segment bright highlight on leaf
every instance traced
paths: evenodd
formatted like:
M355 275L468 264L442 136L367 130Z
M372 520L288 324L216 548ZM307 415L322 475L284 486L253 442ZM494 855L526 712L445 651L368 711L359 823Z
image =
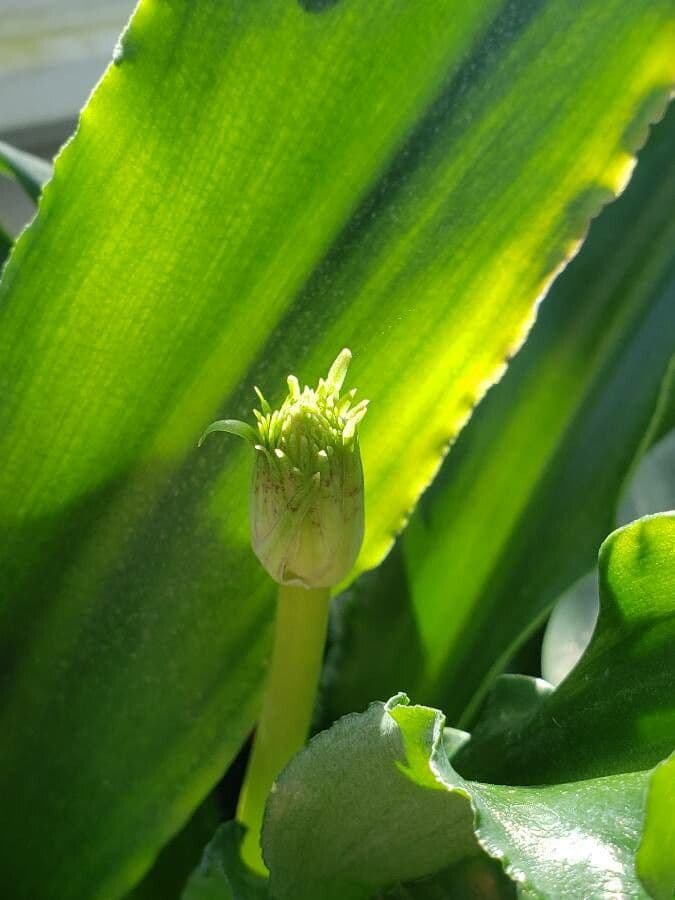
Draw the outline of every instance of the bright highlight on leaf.
M273 410L258 387L254 388L262 408L254 411L258 430L239 420L220 420L210 424L199 441L200 446L208 434L219 430L247 439L256 452L249 504L253 549L268 572L277 583L300 585L308 588L333 587L346 577L356 560L363 540L364 524L363 474L356 428L367 412L368 400L353 404L356 388L340 396L351 359L351 351L343 348L324 379L320 379L316 389L306 386L301 390L297 376L288 375L288 395L278 410Z

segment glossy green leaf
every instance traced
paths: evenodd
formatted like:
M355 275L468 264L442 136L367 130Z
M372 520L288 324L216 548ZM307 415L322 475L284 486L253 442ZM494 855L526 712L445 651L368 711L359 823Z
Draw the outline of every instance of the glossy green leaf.
M271 871L270 890L280 900L366 900L381 888L440 869L453 860L471 860L483 850L500 861L524 898L619 896L646 897L635 872L634 860L643 814L644 792L650 773L638 772L546 787L511 787L466 781L453 769L444 752L441 736L443 717L440 712L422 706L408 706L403 694L385 704L373 704L366 713L349 715L318 736L287 767L270 797L263 835L266 861ZM497 889L496 897L508 896Z
M669 759L657 766L651 777L647 797L644 829L637 857L637 870L641 881L655 900L671 900L675 892L675 817L673 813L675 806L675 755L671 755Z
M264 900L269 897L266 881L245 868L239 858L242 828L231 821L220 826L205 850L200 864L192 874L181 896L183 900Z
M557 685L571 670L584 652L590 641L597 618L599 606L597 569L579 581L557 601L546 627L541 650L541 670L543 678ZM664 437L645 454L631 478L619 507L619 525L645 515L675 509L675 430Z
M518 643L539 623L557 597L593 566L599 544L615 525L615 509L623 483L644 446L672 421L675 395L673 374L666 378L675 329L675 107L655 129L627 192L593 224L587 243L550 292L525 348L475 413L416 512L395 553L378 572L366 575L346 599L328 681L328 719L403 689L422 701L443 708L451 721L470 722L491 680L501 671Z
M313 381L345 344L354 351L353 381L373 403L361 434L367 485L368 526L361 567L377 564L474 404L525 336L535 304L599 207L623 186L648 122L661 113L671 79L668 0L610 0L451 4L446 0L340 0L332 4L291 0L142 0L110 69L91 98L75 136L59 157L36 219L18 243L0 285L0 453L0 565L2 689L0 771L4 826L0 865L17 898L113 898L129 888L220 776L255 719L270 634L272 593L249 549L246 504L250 460L234 440L214 441L197 452L197 437L214 417L248 417L250 383L280 394L288 371Z
M541 784L643 770L654 766L675 747L675 512L645 517L614 532L603 544L599 558L601 608L594 636L581 661L555 691L531 704L529 712L515 720L506 712L497 723L489 708L468 742L452 760L465 777L516 784Z
M33 200L37 202L45 184L52 176L53 172L51 164L41 158L0 141L0 174L13 178L19 183Z

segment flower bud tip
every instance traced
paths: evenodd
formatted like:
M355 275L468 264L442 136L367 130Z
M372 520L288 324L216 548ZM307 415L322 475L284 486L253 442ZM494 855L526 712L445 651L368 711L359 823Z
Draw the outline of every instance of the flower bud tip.
M302 391L295 375L287 376L288 394L279 409L272 410L259 389L255 388L262 410L254 410L257 428L236 420L223 420L210 424L199 443L212 431L226 431L247 439L256 451L249 503L253 549L271 576L281 584L299 584L309 588L334 586L348 574L360 550L364 531L363 474L356 428L367 412L368 401L364 400L352 407L355 389L339 397L353 355L346 347L338 354L325 379L320 379L315 390L306 385Z

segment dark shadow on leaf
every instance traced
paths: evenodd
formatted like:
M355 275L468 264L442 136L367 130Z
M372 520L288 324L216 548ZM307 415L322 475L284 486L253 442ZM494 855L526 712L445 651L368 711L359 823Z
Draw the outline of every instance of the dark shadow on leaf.
M320 719L321 727L326 727L338 717L349 711L363 710L375 699L385 700L397 692L409 690L417 683L423 662L423 652L411 603L402 553L397 542L379 570L361 576L353 586L336 601L331 623L330 644L322 683ZM387 623L386 658L378 652L383 621ZM396 656L395 676L392 675L391 656ZM351 619L358 614L358 629L353 629Z
M45 518L13 522L7 509L0 530L8 564L0 572L0 598L13 598L0 607L0 730L13 736L0 747L0 771L6 773L3 788L17 807L12 836L0 853L1 866L31 839L43 848L46 865L58 870L61 849L51 838L55 831L68 831L68 839L82 846L82 867L93 864L88 854L102 834L119 839L139 816L150 821L151 843L158 848L180 828L192 809L175 803L204 757L211 759L210 782L192 786L191 801L195 807L221 774L214 760L230 758L244 740L253 718L272 625L272 588L250 550L246 517L247 490L223 490L222 479L241 485L237 447L226 440L190 453L178 464L156 458L123 473L116 479ZM205 726L217 709L225 722L243 690L242 681L249 692L240 732L224 740L221 732ZM152 792L118 791L119 783L156 785L160 771L170 771L175 793L156 807ZM40 771L40 778L16 780L16 771ZM91 808L101 811L92 829ZM67 805L64 809L63 784L69 785ZM31 896L22 886L16 896ZM59 753L44 752L58 743ZM222 501L213 505L214 491Z
M339 0L298 0L299 4L306 12L313 13L319 13L335 6L341 1Z
M509 51L518 35L526 29L542 5L544 0L509 0L465 57L460 66L450 68L436 96L402 144L394 152L390 161L335 237L323 258L300 290L295 302L272 333L260 355L264 358L279 359L286 365L292 365L293 359L288 350L288 335L297 332L300 325L307 345L319 339L350 301L351 293L347 295L336 289L343 270L347 269L353 256L361 252L365 243L370 243L376 253L378 229L384 222L396 220L412 191L417 190L416 179L420 171L452 156L455 145L464 135L468 99L472 92ZM302 6L316 11L327 6L331 0L303 0ZM462 200L454 195L447 202L461 204ZM328 298L330 292L330 302L317 302L316 297ZM256 373L251 371L248 380L255 383ZM351 277L357 283L360 275L352 272ZM311 308L313 313L308 319L307 310Z

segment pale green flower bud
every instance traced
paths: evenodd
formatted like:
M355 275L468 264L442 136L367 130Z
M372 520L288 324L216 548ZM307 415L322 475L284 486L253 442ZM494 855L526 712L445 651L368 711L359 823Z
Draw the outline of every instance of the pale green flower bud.
M262 410L254 410L258 428L236 420L223 420L211 423L199 443L212 431L225 431L241 436L250 442L256 452L249 503L253 549L267 571L279 584L293 584L313 588L334 586L347 576L360 551L364 532L364 506L363 473L356 427L366 414L368 401L364 400L352 406L355 389L339 397L351 358L350 350L344 349L338 356L325 379L320 379L316 391L306 386L302 392L296 376L288 376L289 393L279 410L273 410L256 387Z

